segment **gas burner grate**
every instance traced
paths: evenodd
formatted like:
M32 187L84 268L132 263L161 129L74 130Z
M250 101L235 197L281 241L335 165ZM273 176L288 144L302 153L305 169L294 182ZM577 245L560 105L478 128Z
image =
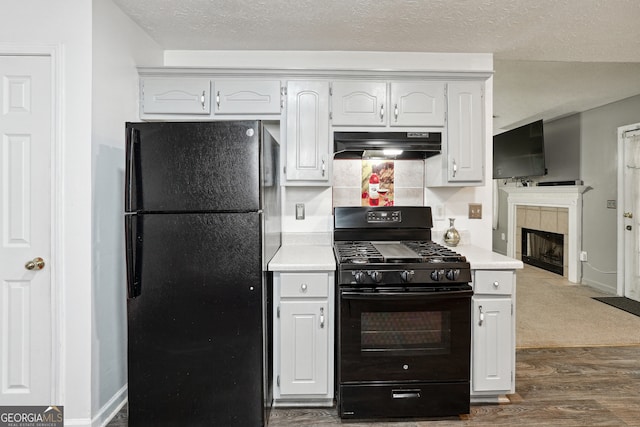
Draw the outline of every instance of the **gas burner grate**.
M377 263L383 262L383 258L379 251L368 241L347 241L343 242L336 242L335 248L336 247L339 263L352 263L356 264Z
M419 256L423 258L423 262L430 262L434 263L445 262L466 262L466 257L463 256L444 246L432 241L408 241L403 242L406 246L415 251Z

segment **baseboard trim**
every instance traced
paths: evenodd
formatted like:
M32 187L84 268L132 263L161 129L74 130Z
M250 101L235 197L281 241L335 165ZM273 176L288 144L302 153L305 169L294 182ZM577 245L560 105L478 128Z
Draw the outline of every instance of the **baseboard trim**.
M614 296L617 294L617 288L595 281L590 280L583 277L581 284L587 286L604 293Z
M105 427L122 408L127 403L128 393L128 389L127 384L125 384L98 412L93 418L91 422L91 427Z

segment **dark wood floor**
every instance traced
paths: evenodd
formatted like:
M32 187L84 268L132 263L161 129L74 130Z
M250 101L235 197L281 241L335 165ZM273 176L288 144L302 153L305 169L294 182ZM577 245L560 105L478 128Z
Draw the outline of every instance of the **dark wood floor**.
M470 415L433 420L386 422L357 422L341 423L334 409L273 409L269 423L270 427L330 426L342 425L353 427L376 426L411 427L434 426L631 426L640 426L640 346L610 347L523 349L517 351L516 382L516 394L508 396L512 403L496 405L472 405ZM125 409L109 423L108 427L127 427Z

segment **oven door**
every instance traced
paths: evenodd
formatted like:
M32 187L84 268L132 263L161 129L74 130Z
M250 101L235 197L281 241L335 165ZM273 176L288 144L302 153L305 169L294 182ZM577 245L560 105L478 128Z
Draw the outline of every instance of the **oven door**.
M459 288L413 288L408 291L389 289L373 289L341 288L339 303L339 384L371 382L430 381L436 382L459 381L469 381L470 373L471 317L471 287L462 283Z

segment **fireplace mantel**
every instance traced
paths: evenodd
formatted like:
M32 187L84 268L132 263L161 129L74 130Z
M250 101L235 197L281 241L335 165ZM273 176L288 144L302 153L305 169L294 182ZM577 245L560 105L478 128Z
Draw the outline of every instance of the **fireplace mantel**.
M579 283L580 264L579 253L581 246L582 194L590 187L584 186L549 186L539 187L501 187L508 195L508 224L507 255L515 259L516 254L515 240L516 232L516 209L518 205L568 208L568 222L569 236L567 257L568 261L568 280L574 283Z

